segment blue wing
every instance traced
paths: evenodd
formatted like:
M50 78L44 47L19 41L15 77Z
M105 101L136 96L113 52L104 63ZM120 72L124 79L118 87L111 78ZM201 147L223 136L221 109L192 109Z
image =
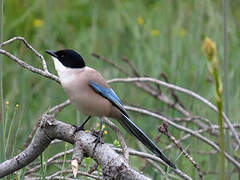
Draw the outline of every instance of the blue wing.
M92 81L89 82L90 87L92 87L94 91L110 101L113 105L119 109L122 113L128 117L130 117L127 114L126 110L124 109L123 105L120 100L116 94L113 90L114 89L108 88L106 88L100 85L99 85Z

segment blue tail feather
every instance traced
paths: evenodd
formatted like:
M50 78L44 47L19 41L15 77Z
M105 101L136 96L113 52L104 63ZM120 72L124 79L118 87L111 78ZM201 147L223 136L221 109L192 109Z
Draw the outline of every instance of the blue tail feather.
M150 150L160 158L171 167L175 169L176 169L176 167L165 155L155 144L138 126L127 117L123 114L122 115L123 119L121 120L119 120L119 122L127 131L133 135L141 142Z

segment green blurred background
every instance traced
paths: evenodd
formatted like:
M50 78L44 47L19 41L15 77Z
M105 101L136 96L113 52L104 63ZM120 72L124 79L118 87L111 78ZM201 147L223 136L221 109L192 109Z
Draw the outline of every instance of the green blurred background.
M111 66L91 56L92 51L114 61L125 69L130 69L121 59L125 55L138 69L142 75L158 78L161 72L166 74L170 82L194 91L214 103L215 99L214 86L207 68L207 62L202 49L203 38L207 36L216 42L219 55L221 71L223 72L223 28L222 5L220 0L213 1L207 0L183 0L179 1L171 0L115 0L111 1L105 0L98 1L82 0L71 0L67 1L61 0L23 0L19 1L13 0L4 0L4 18L3 41L15 36L22 36L46 58L50 71L56 74L51 59L43 50L50 49L58 50L64 48L73 49L79 52L85 59L87 64L101 72L106 79L127 77ZM5 114L7 121L5 137L9 136L8 146L6 148L6 158L10 157L23 149L24 142L41 115L50 107L63 102L67 98L61 87L57 83L25 70L9 59L3 56L3 92L4 102L10 102L5 107ZM229 117L233 123L239 122L240 92L239 84L240 76L238 69L240 65L239 57L240 35L240 1L230 0L230 7L228 11L229 49L229 70L228 74L229 94ZM132 85L120 84L112 84L113 88L123 102L149 108L169 117L183 117L178 113L161 102L157 101ZM188 96L178 93L177 94L184 105L192 114L207 117L212 123L217 124L217 115L204 105ZM10 52L36 67L41 68L41 62L22 43L16 42L4 48ZM209 155L203 156L195 153L191 154L199 165L202 171L207 172L206 179L218 179L217 175L209 173L218 170L218 159ZM136 123L153 138L157 133L156 126L162 122L148 117L130 113ZM68 106L58 115L58 119L73 124L79 124L85 118L75 110L72 106ZM176 163L179 168L195 179L199 178L196 169L182 156ZM182 143L183 148L190 145L189 150L195 152L199 150L199 140L192 138ZM44 154L45 159L59 151L63 151L66 147L62 144L55 147L50 147ZM160 178L159 174L150 166L143 170L147 175L156 179ZM109 134L104 137L105 142L111 143L117 138L111 129L106 128ZM138 149L134 138L130 138L125 131L122 132L127 136L128 145ZM130 163L136 168L140 168L139 159L133 157ZM176 159L179 153L176 149L168 152L172 160ZM173 128L168 127L172 134L177 138L180 132ZM86 126L90 128L95 126L98 120L92 121ZM211 150L208 145L200 147L205 151ZM159 147L164 148L167 143L158 143ZM1 145L1 150L4 151L4 146ZM169 142L165 138L162 142ZM18 109L14 106L19 103ZM232 170L230 166L228 173ZM3 162L4 157L0 156ZM190 127L195 130L195 126Z

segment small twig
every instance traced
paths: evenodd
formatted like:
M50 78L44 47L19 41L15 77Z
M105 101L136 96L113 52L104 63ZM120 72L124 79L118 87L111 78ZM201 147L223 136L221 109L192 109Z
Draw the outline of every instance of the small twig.
M183 104L179 99L178 97L172 89L170 89L170 93L172 96L174 100L174 104L177 103L178 103L184 108L185 108ZM167 84L168 83L169 83L167 76L165 73L161 72L159 76L163 78Z
M8 57L12 60L14 61L24 68L33 72L34 73L36 73L45 77L53 80L60 84L60 81L58 77L48 72L46 72L40 69L34 67L24 62L24 61L8 52L2 49L0 49L0 54L2 54Z
M96 58L104 61L111 65L117 69L125 74L129 75L130 76L132 75L126 71L122 68L111 61L106 58L95 53L91 53L92 56Z
M126 63L127 63L132 70L133 70L133 74L138 77L142 76L141 75L138 71L136 67L125 57L120 58Z
M174 143L177 148L178 146L178 150L179 148L180 150L184 155L193 165L197 170L200 178L201 180L203 179L203 175L201 171L199 166L198 165L193 159L182 147L179 143L178 144L174 136L171 135L168 131L168 124L165 122L163 122L162 125L158 126L158 128L159 132L164 134Z
M125 58L127 57L122 57L122 60L132 69L133 73L131 77L141 77L141 74L135 66L135 65L130 62L129 59ZM143 88L144 87L143 89L151 89L155 91L154 89L155 89L150 83L146 82L143 84L143 83L140 85L139 83L137 83L135 84L139 87L141 87L142 84L143 86L144 84ZM157 96L161 96L161 90L159 85L157 83L157 88L156 93L157 91ZM170 106L172 107L176 104L174 103L174 104ZM142 76L146 77L148 76L144 75Z
M22 41L26 46L27 48L31 50L34 54L40 58L42 62L43 70L48 73L47 65L45 60L43 56L35 49L23 38L25 37L14 37L6 41L1 44L0 43L0 48L2 48L2 47L15 41L18 40Z
M61 112L63 108L70 104L70 100L69 99L67 100L62 103L55 106L48 110L48 113L53 113L54 117L55 116L60 112Z
M148 161L143 161L145 162L140 164L142 164L141 168L140 166L139 169L141 172L145 170L143 169L146 169L149 163Z
M206 118L199 116L193 116L191 117L175 118L171 119L174 121L183 122L191 122L195 120L199 120L203 121L208 125L206 126L211 127L213 124Z
M110 126L115 132L117 136L121 146L123 150L123 155L127 162L129 159L129 154L127 145L123 136L119 128L113 123L109 120L107 119L109 118L104 117L103 119L102 117L103 122Z
M176 141L178 144L183 141L193 136L190 134L185 134L187 135L183 136L177 140ZM165 151L166 151L170 149L174 146L174 143L172 143L168 145L162 150ZM198 133L200 133L198 134L206 132L210 129L208 128L204 129L202 129L195 132ZM157 137L158 139L158 136Z

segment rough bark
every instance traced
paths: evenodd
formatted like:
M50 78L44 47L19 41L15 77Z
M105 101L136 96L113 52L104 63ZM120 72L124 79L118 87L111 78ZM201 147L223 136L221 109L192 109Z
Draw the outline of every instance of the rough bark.
M150 179L145 176L132 169L124 158L113 150L109 145L105 144L98 144L94 150L95 143L92 142L97 138L90 133L80 131L74 134L75 127L57 120L51 115L44 114L41 119L39 124L40 124L35 136L31 144L27 148L17 155L11 159L7 160L0 164L0 178L10 174L26 166L37 158L48 146L54 139L59 139L70 143L75 144L74 148L77 149L73 152L82 153L82 155L77 155L73 154L73 158L82 157L77 161L80 163L83 156L88 156L92 158L101 166L103 174L103 179L140 179L138 180Z

